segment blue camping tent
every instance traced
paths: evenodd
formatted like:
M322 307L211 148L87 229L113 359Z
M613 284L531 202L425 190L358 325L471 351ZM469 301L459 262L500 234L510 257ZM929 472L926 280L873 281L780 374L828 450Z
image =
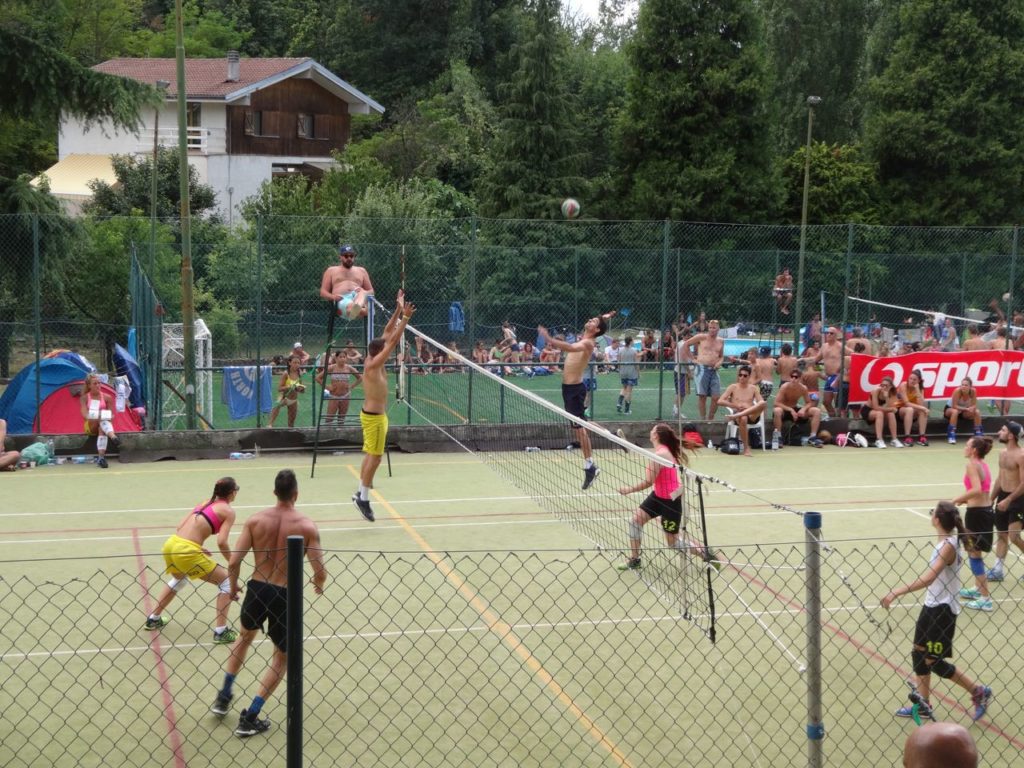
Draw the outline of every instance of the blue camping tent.
M144 376L136 360L124 347L115 343L114 348L113 359L117 376L126 376L131 388L129 399L130 408L146 407Z
M13 378L0 398L0 418L7 420L7 427L10 434L32 434L37 410L36 391L37 365L33 363L25 367ZM71 381L80 380L93 369L84 359L73 353L61 354L54 357L41 360L38 367L38 374L40 403L54 391Z

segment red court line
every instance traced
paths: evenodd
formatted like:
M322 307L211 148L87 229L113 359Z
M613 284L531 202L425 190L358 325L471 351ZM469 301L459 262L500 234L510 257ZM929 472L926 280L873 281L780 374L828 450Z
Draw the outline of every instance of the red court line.
M178 728L173 696L170 689L170 677L168 667L164 660L159 632L154 632L150 647L156 659L156 666L164 707L164 715L176 768L187 768L187 763L184 756L182 738ZM140 585L143 592L145 610L148 615L152 606L144 561L137 529L133 527L132 535L139 572Z
M830 622L822 621L822 627L854 647L858 652L909 679L910 671L891 661L876 650L857 640ZM730 568L751 584L755 585L766 591L779 601L800 613L807 613L803 603L792 597L787 597L757 578L730 564ZM974 721L974 724L1003 738L1020 750L1024 750L1024 741L1014 737L989 720ZM972 714L964 706L947 694L937 692L933 685L932 694L952 709L957 709Z

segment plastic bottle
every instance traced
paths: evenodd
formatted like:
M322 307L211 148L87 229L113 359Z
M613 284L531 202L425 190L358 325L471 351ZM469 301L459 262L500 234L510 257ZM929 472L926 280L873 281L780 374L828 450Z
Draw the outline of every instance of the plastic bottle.
M712 440L709 436L709 438L707 442L707 447L710 449L714 449L714 445Z
M53 439L49 438L46 442L47 455L51 462L55 456L55 444Z
M540 448L536 446L526 446L525 451L529 453L535 452L539 452Z
M240 452L231 452L229 455L229 459L234 460L238 460L243 458L243 454Z
M77 464L86 464L86 457L83 455L77 455L72 457L72 463Z

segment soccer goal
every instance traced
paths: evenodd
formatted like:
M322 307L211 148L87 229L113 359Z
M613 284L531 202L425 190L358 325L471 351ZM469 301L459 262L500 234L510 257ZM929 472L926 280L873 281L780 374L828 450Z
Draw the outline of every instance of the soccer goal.
M185 399L186 391L184 372L184 340L182 323L165 323L162 328L162 359L163 381L158 383L162 396L162 421L160 429L181 429L187 424ZM213 377L212 334L202 318L194 321L196 384L196 410L199 417L210 427L213 423Z

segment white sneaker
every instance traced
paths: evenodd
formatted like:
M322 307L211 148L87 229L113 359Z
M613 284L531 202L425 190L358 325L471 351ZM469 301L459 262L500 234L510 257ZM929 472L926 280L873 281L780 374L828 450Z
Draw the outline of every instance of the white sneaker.
M885 449L887 446L884 440L879 439L875 441L874 445L876 448Z
M673 418L678 418L679 416L679 411L678 406L674 405L673 406Z
M956 445L957 441L956 437L951 435L947 439L948 444L952 445Z
M905 447L903 443L897 439L893 439L890 444L895 448L903 448Z

